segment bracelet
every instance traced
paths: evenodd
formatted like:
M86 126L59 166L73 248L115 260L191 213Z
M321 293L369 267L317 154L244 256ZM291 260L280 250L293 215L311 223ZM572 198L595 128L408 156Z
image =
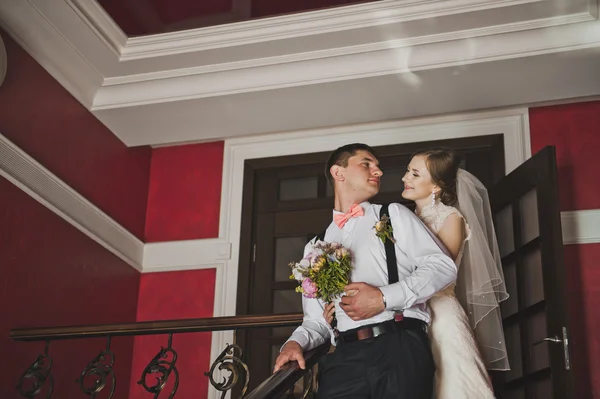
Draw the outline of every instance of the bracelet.
M384 306L384 310L388 309L387 308L387 304L385 296L382 291L382 297Z

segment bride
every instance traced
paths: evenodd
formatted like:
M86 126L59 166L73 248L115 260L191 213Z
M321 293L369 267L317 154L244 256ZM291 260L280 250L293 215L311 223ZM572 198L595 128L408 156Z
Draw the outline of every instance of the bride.
M453 151L445 148L423 150L413 155L403 180L404 186L403 197L415 202L417 215L444 244L457 265L459 272L456 286L451 286L438 293L428 301L432 316L429 332L436 367L435 399L481 399L494 398L491 382L486 370L509 370L499 306L499 302L508 298L504 282L499 252L492 221L487 191L480 181L468 172L459 168L459 159ZM331 322L333 310L329 305L324 311L325 320Z

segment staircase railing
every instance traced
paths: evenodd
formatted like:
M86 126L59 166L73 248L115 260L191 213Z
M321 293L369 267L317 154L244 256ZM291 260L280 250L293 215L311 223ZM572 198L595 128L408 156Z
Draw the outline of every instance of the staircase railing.
M172 387L169 398L175 397L179 383L179 375L176 364L177 353L171 342L174 334L231 330L271 327L282 327L299 325L302 321L302 314L257 315L154 321L113 324L13 329L10 333L10 338L15 341L46 341L45 350L21 376L17 387L23 397L51 399L54 383L52 372L52 359L50 355L51 342L58 340L99 338L104 337L107 341L106 347L90 362L77 381L82 391L88 395L102 393L109 399L114 396L115 375L112 369L114 362L114 355L111 350L111 338L119 336L133 336L159 334L168 334L168 344L166 348L161 348L153 359L142 372L142 378L139 383L157 398L169 382ZM245 363L239 346L232 344L227 346L218 358L213 361L209 371L205 373L213 387L222 392L222 397L238 384L242 384L241 397L255 399L278 398L293 387L299 379L311 370L318 360L329 348L328 344L305 353L307 369L301 370L296 362L290 363L264 381L255 389L246 395L246 391L250 377L250 371ZM228 370L231 374L221 382L216 381L212 374L217 370ZM156 378L156 383L150 387L145 381L145 377L152 373ZM304 393L304 398L308 394L309 386Z

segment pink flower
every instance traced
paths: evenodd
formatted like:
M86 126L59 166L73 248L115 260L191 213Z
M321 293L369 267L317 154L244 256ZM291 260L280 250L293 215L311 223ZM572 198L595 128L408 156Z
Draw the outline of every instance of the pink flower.
M305 278L302 282L302 287L304 296L307 298L315 298L318 291L318 289L315 283L309 278Z

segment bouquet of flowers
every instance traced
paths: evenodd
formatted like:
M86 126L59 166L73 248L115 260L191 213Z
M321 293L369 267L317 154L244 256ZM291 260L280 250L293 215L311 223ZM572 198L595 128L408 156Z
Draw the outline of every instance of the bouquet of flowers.
M336 297L340 295L344 292L344 288L349 282L349 276L352 268L350 252L340 244L335 242L330 243L322 241L317 241L313 246L310 252L299 262L292 262L289 264L292 270L292 275L289 277L298 281L300 285L296 288L296 292L302 293L304 297L321 299L328 304Z

